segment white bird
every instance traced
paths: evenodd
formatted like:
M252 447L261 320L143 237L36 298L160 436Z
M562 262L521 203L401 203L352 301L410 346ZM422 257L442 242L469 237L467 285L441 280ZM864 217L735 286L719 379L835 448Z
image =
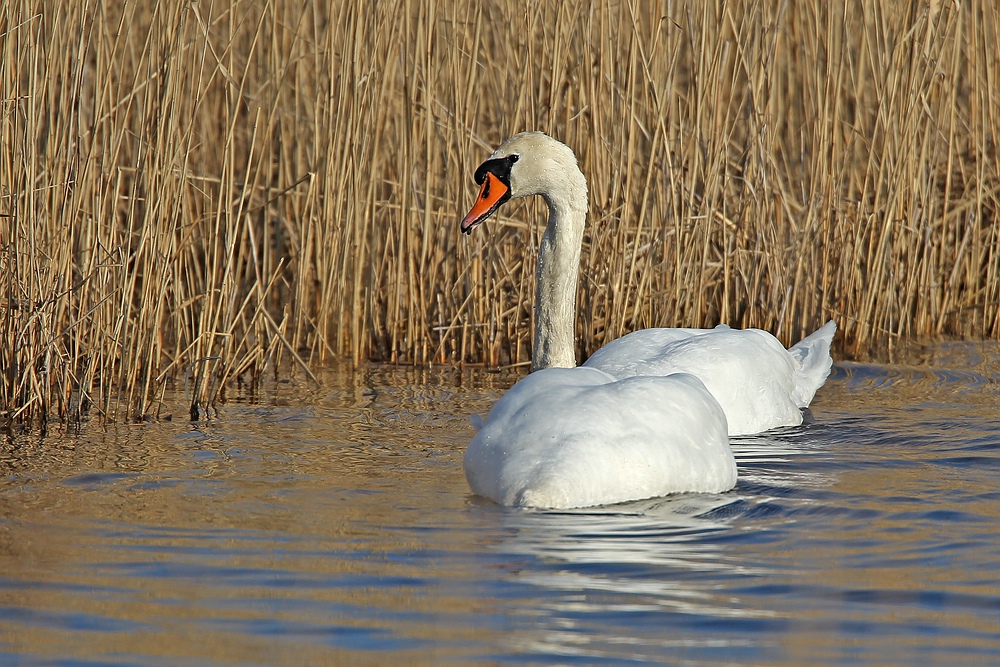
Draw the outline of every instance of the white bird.
M583 233L587 210L587 183L570 148L540 132L524 132L508 139L474 173L481 192L460 228L468 234L511 198L541 195L548 204L549 216L538 254L532 373L513 386L492 409L463 458L467 479L473 492L505 505L565 508L608 504L684 492L723 492L736 485L736 466L726 435L746 434L801 423L802 413L833 367L828 350L836 327L832 321L787 351L770 333L754 329L648 329L629 334L600 348L582 367L576 367L574 348L575 298Z

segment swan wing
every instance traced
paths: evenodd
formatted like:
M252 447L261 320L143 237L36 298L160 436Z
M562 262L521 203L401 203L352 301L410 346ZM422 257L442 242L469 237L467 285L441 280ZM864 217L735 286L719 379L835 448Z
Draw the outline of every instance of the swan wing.
M600 350L587 361L585 366L598 368L618 378L636 375L666 375L674 373L687 373L699 378L718 401L726 414L730 435L742 435L762 432L776 427L801 424L802 417L796 391L797 367L793 357L772 334L756 329L734 329L720 327L712 330L648 329L635 332L610 343L607 347L614 347L610 353Z

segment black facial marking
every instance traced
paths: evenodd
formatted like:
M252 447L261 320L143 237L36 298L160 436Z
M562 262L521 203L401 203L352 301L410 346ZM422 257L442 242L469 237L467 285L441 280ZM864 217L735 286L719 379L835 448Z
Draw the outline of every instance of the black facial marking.
M497 178L509 188L511 183L509 182L511 167L519 160L519 155L514 154L505 157L489 159L480 165L475 172L474 179L477 185L482 185L486 178L486 172L493 173Z
M514 154L501 158L495 158L487 160L478 167L474 175L475 182L479 185L484 185L480 195L481 200L489 199L491 187L491 183L487 178L488 173L492 174L507 188L502 195L487 211L476 219L466 228L461 231L466 234L471 234L472 230L495 213L500 207L511 198L510 172L513 165L518 161L520 155Z

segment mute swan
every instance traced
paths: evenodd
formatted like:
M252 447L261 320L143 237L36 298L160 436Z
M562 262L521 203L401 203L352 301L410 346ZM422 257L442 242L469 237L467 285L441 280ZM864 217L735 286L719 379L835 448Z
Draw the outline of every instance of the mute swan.
M803 421L801 411L824 382L833 364L828 351L836 326L832 321L787 351L770 333L753 329L649 329L631 333L599 349L582 367L575 367L573 323L580 254L587 209L587 183L570 148L540 132L525 132L509 138L474 173L481 192L460 227L467 235L511 198L541 194L549 206L549 218L538 253L532 373L512 387L491 411L466 452L463 464L472 491L502 504L559 508L600 505L682 492L722 492L736 485L736 465L726 436L758 432Z

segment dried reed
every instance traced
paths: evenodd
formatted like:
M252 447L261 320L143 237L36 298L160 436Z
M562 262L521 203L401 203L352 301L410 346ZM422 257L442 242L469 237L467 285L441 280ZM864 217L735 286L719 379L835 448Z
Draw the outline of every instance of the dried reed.
M789 341L831 316L839 321L847 354L890 353L899 340L932 334L1000 336L1000 48L1000 8L991 1L792 3L765 0L597 3L578 0L478 3L414 0L316 3L179 0L161 2L0 0L0 412L8 423L53 418L139 419L157 414L158 394L171 381L188 387L193 415L203 414L235 380L251 383L292 363L304 369L330 356L418 363L524 364L529 358L534 253L544 213L536 201L513 207L469 240L459 236L456 222L475 195L470 173L495 145L519 129L542 129L572 145L590 182L591 214L585 244L577 326L581 358L609 339L645 325L763 326Z

